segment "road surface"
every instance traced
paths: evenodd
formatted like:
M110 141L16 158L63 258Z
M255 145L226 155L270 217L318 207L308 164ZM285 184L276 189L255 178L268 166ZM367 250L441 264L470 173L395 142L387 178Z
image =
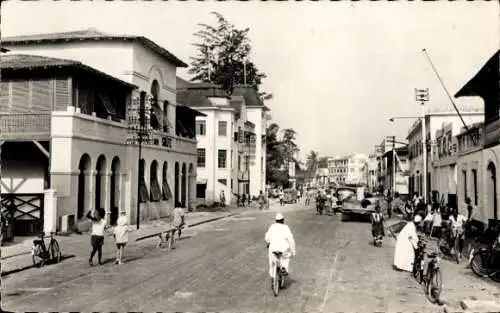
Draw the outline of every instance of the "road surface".
M274 217L275 212L256 212L244 214L186 230L185 235L178 248L169 252L154 247L154 240L131 246L125 253L127 258L125 265L117 266L110 260L102 266L89 267L86 255L66 260L59 264L21 272L3 279L2 308L14 312L33 311L108 311L123 312L127 311L240 312L392 312L402 311L442 312L442 308L427 303L420 287L405 273L392 271L392 247L377 248L371 245L370 228L368 223L341 222L340 216L317 216L313 207L306 208L300 205L289 205L283 209L284 215L294 234L297 244L297 257L292 259L288 286L277 297L273 296L268 275L267 253L263 240L264 234ZM105 244L112 244L109 239Z

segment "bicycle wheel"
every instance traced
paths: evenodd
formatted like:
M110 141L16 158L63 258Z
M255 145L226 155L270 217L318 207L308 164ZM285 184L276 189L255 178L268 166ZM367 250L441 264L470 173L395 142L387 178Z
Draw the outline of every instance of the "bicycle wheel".
M282 275L280 270L280 289L283 289L285 286L285 275Z
M32 254L32 260L34 267L42 267L44 264L44 259L42 256L43 252L40 245L36 245L33 249Z
M440 268L434 268L431 273L431 277L430 275L429 280L427 283L427 288L426 293L429 300L433 304L438 302L440 298L440 296L442 289L442 274L440 270Z
M61 257L61 252L58 243L54 238L51 242L49 250L50 250L50 254L51 258L54 263L58 263L59 262Z
M275 271L275 276L273 280L273 292L276 298L278 296L279 290L279 286L281 278L281 276L279 270L279 266L275 263L274 267L275 267L274 273Z
M487 250L478 250L473 256L470 264L472 270L477 276L482 277L489 277L492 273L493 275L494 270L486 264L483 263L489 259L491 251Z

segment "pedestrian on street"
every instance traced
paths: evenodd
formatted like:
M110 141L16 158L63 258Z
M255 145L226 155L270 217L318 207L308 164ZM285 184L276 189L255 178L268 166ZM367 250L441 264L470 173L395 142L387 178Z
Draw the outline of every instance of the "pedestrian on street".
M246 205L246 195L244 192L241 196L241 198L242 206L245 207Z
M183 209L181 203L177 202L174 209L172 213L172 225L173 231L171 237L171 247L174 248L175 240L175 235L177 232L178 236L178 239L180 239L182 230L185 224L185 216L184 207Z
M226 201L224 191L223 189L220 194L220 198L221 206L224 207L225 207Z
M284 206L284 194L283 190L280 190L279 195L279 199L281 207L282 206Z
M379 203L377 203L375 207L375 212L371 214L372 233L372 237L375 238L379 236L385 237L384 224L384 217L382 213L380 212L381 210Z
M114 230L114 236L117 252L115 264L123 265L123 255L124 249L128 241L128 232L129 232L127 223L126 212L121 212L121 213L117 221L117 225ZM115 209L116 212L119 209Z
M416 215L413 221L407 223L401 231L397 236L394 255L394 266L396 269L405 271L412 272L415 255L415 249L417 248L418 240L419 240L417 235L416 226L419 225L422 220L421 215Z
M259 202L259 206L260 210L263 210L265 205L265 200L264 195L262 191L262 189L259 193L258 202Z
M92 220L91 241L92 251L89 260L89 265L93 267L93 259L96 253L98 254L98 261L99 265L102 265L102 249L104 242L104 234L107 227L107 223L105 217L106 214L104 208L98 208L97 211L97 216L90 211L88 212L87 217Z

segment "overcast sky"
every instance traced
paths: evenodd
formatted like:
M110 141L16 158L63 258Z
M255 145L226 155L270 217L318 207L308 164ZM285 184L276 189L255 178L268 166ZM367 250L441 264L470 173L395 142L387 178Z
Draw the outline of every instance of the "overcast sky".
M455 94L499 48L499 6L497 1L451 2L371 2L361 3L347 2L224 2L164 2L160 1L148 2L89 2L49 1L31 2L9 1L2 4L2 36L77 30L93 27L106 32L144 35L163 46L187 63L195 54L193 33L198 29L197 23L211 23L215 20L209 13L216 10L239 28L249 27L253 50L252 59L262 71L269 74L261 89L274 94L274 99L267 102L272 111L273 120L283 128L294 128L298 133L302 157L312 149L324 156L342 155L360 152L368 153L387 135L395 135L402 140L413 121L407 120L391 123L387 119L392 116L416 116L421 110L414 100L414 87L430 88L431 98L429 106L453 108L421 49L426 48L451 94ZM457 99L457 104L480 103L477 99ZM187 79L186 70L182 69L177 75Z

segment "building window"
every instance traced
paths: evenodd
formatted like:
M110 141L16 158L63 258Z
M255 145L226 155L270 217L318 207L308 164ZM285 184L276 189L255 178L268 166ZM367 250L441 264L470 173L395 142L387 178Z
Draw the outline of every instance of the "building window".
M227 150L218 150L218 168L226 168L226 162L227 154Z
M204 168L206 163L206 150L203 148L199 148L201 149L197 149L197 166L200 167Z
M227 186L227 179L218 179L218 182L222 184Z
M199 135L206 135L206 121L196 121L196 134Z
M261 173L265 172L264 171L264 169L263 162L264 164L264 159L265 158L261 157Z
M467 171L465 170L462 171L463 181L464 194L464 198L465 200L468 196L467 191Z
M478 205L478 194L477 177L477 170L475 169L472 170L473 178L473 183L474 201L474 205Z
M227 122L225 121L219 121L218 124L218 135L221 136L227 136Z
M238 164L237 162L238 166L237 164L238 167L237 167L239 171L241 168L241 155L238 155L238 162L237 160Z

